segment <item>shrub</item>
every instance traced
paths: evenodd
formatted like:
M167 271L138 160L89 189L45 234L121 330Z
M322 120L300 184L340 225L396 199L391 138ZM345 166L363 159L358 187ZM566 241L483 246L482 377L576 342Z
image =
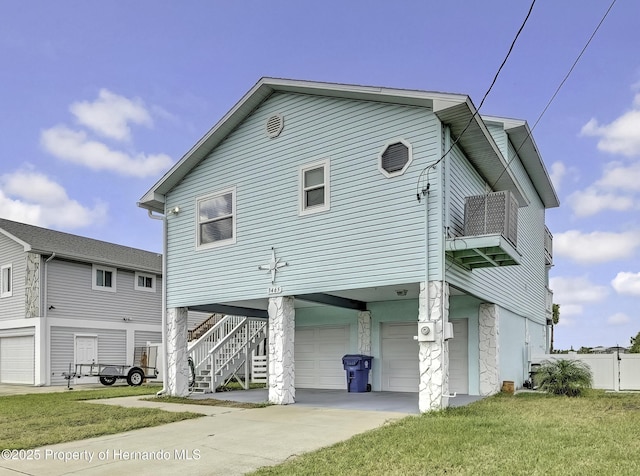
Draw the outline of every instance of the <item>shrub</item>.
M588 365L581 361L577 360L560 359L551 361L549 360L542 362L534 377L534 382L540 390L557 395L576 396L580 396L585 389L591 388L592 384L592 374Z

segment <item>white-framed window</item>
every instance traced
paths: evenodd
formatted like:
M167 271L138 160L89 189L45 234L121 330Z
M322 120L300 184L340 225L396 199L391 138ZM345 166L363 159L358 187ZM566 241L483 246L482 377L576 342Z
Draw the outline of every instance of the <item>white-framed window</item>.
M117 272L116 268L107 267L99 265L92 265L92 289L105 291L116 292L116 278Z
M203 249L236 243L236 189L233 187L222 191L202 197L197 199L197 248Z
M9 265L5 265L0 268L0 297L4 298L7 297L11 297L13 292L13 288L12 279L13 279L12 266L10 263Z
M304 215L330 210L330 159L325 159L320 161L301 166L299 170L299 214Z
M411 144L403 139L395 139L387 142L383 147L378 157L378 168L382 174L389 178L404 174L412 161L412 148Z
M143 291L152 292L156 292L156 276L152 274L143 273L135 272L135 280L134 289Z

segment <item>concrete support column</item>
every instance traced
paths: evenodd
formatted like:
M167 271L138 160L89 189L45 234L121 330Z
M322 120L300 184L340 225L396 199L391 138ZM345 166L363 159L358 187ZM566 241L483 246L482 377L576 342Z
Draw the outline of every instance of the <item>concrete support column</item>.
M359 311L358 314L358 354L371 355L371 315L369 311Z
M500 391L499 372L499 309L496 304L482 303L479 307L479 349L480 395L485 396L492 395Z
M188 365L188 350L187 345L188 339L188 312L187 308L172 308L167 310L166 322L167 366L166 387L169 395L173 396L186 397L189 393L189 383L190 371Z
M268 380L268 394L269 402L276 404L290 404L295 403L295 377L294 354L295 316L294 298L286 296L269 297L268 312L269 316L268 337L268 365L269 369Z
M448 321L449 307L449 290L448 283L440 281L431 281L427 283L429 292L428 303L427 299L427 288L424 282L420 284L418 322L435 321L435 340L426 342L419 342L419 371L420 375L419 388L419 411L425 412L444 408L448 406L448 371L449 365L448 344L444 339L444 327Z

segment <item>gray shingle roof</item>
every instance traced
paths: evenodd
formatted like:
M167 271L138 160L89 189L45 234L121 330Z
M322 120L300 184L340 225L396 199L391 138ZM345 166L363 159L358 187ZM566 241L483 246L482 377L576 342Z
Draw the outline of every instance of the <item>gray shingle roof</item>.
M0 232L29 245L32 252L48 255L55 253L57 257L133 270L150 272L161 274L162 270L162 258L161 254L61 232L17 222L0 218Z

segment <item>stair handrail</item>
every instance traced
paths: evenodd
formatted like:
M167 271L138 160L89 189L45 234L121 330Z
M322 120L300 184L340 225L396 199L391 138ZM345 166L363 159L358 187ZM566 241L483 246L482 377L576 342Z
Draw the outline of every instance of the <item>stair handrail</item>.
M210 383L212 392L215 390L215 383L218 371L221 371L240 354L243 352L248 355L248 349L256 337L263 333L268 321L266 319L250 318L246 318L243 322L239 324L213 347L209 352L208 361L209 359L211 370L211 379ZM244 331L243 342L228 355L224 356L222 362L217 362L217 354L223 350L241 331ZM253 330L250 325L260 321L261 325L257 329Z
M198 339L188 344L188 353L193 359L196 371L206 362L209 354L209 350L222 338L230 333L232 333L238 322L246 318L239 316L235 316L225 315L222 319Z

